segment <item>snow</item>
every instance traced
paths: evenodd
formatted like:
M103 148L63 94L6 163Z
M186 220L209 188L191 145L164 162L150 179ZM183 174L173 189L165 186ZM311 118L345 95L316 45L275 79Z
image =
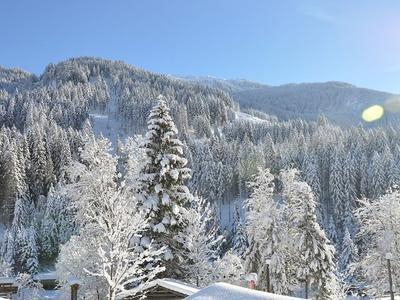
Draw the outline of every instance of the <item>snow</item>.
M0 284L13 284L15 282L15 278L11 277L0 277Z
M118 113L117 112L118 107L117 102L117 97L112 89L110 89L110 98L108 102L104 111L92 110L89 114L89 119L91 123L93 130L96 136L103 136L107 138L111 141L113 146L116 147L118 139L124 140L127 136L123 128L121 121L117 117ZM112 85L108 84L109 88Z
M107 106L107 112L110 114L108 115L95 112L89 113L89 117L94 133L98 136L103 136L108 138L113 144L115 146L118 138L123 136L120 122L114 118L109 108Z
M241 121L254 122L260 123L261 122L267 122L267 121L251 115L243 112L235 112L235 120Z
M234 221L235 205L236 201L241 201L237 203L243 203L243 199L238 198L231 201L225 201L227 202L222 201L218 201L216 209L217 209L217 214L220 220L220 225L221 229L224 229L231 230Z
M48 272L46 273L40 273L34 276L34 279L37 280L41 281L48 280L57 280L57 276L56 276L55 272Z
M42 281L53 280L57 280L57 278L54 272L49 272L47 273L41 273L34 275L34 280ZM9 283L12 284L15 282L15 278L13 277L0 277L0 284L5 284Z
M40 273L33 276L34 280L43 281L55 280L56 281L58 279L55 273L53 272L48 272L44 273ZM15 277L0 277L0 284L14 284L15 282Z
M291 300L300 299L292 297L285 296L253 290L237 286L226 283L215 283L186 298L186 300L222 300L226 299L233 300Z
M158 279L151 282L149 284L147 288L151 288L156 286L160 286L167 289L186 295L191 295L199 291L199 289L193 286L178 280L169 278L165 278L161 279Z
M45 290L41 292L40 293L40 299L52 299L50 300L70 299L70 297L69 292L68 292L61 290Z
M166 230L165 226L161 223L158 224L153 227L153 229L156 233L157 232L163 233L167 231Z

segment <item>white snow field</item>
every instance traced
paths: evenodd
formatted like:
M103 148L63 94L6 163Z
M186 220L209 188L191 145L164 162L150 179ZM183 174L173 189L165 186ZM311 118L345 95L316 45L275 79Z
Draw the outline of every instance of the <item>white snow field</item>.
M253 290L233 285L226 283L215 283L184 299L187 300L248 300L297 300L301 298L285 296Z
M101 135L109 139L112 143L115 148L117 144L117 141L119 138L123 140L127 137L124 130L120 120L118 120L117 113L117 101L116 97L111 90L110 96L110 100L107 104L105 109L103 112L95 110L92 110L89 114L89 119L91 123L94 132L97 137Z
M264 120L260 118L253 116L247 113L241 112L235 112L235 120L240 121L254 122L258 123L263 122L269 122L266 120Z

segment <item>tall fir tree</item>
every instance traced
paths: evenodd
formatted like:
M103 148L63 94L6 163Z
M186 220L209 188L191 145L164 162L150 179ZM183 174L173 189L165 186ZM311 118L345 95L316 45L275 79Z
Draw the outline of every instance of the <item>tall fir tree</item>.
M329 180L329 184L330 198L332 202L332 208L333 206L335 224L338 226L341 226L341 216L344 212L342 210L343 204L346 200L345 182L344 173L343 158L343 154L341 150L336 150L333 154L333 159L332 159L330 175Z
M40 234L39 238L41 247L42 257L49 259L53 259L58 255L60 246L68 241L73 233L77 232L74 220L74 216L75 212L71 204L71 200L65 188L59 183L56 188L57 189L51 188L47 197L45 206L43 209L43 217L40 226Z
M360 201L360 206L355 213L360 225L358 237L362 239L363 244L358 243L361 254L358 260L352 264L351 270L356 272L358 278L366 283L370 294L376 296L380 296L386 294L389 289L388 272L388 259L391 259L391 263L393 284L395 287L400 285L400 277L398 271L400 268L400 261L396 258L400 256L400 236L398 233L400 226L400 191L394 190L371 201L364 199Z
M384 165L381 157L378 152L374 151L371 158L371 162L367 171L369 188L368 191L368 197L372 199L376 199L385 192L386 181Z
M326 229L327 236L329 240L333 245L337 245L338 243L338 236L335 223L332 216L330 216L329 219L328 225Z
M305 181L309 184L315 196L317 203L320 204L322 195L321 186L320 180L318 172L318 164L316 160L316 156L312 153L306 153L303 161L302 170L303 177ZM321 205L317 205L316 211L317 217L318 222L323 225L327 227L326 220L327 218L324 217L323 210Z
M274 176L270 173L269 169L264 170L260 169L253 183L249 183L252 190L250 197L246 201L246 205L248 210L247 217L247 224L246 228L249 241L249 246L245 263L247 271L257 273L259 277L259 286L269 291L273 291L276 293L288 293L290 289L290 285L286 271L289 263L288 254L287 234L283 222L283 210L278 201L274 197Z
M231 243L233 252L241 258L243 259L247 250L248 246L248 241L246 232L245 225L242 220L240 213L240 209L238 205L236 205L235 210L235 218L233 228L233 235Z
M344 168L344 183L345 195L346 195L341 204L341 212L342 210L341 219L341 231L344 232L349 229L352 236L355 232L354 225L353 211L356 205L357 196L356 185L356 177L355 175L356 171L354 167L353 159L351 153L348 153L345 161ZM344 234L342 234L342 238L344 238Z
M282 174L282 178L284 185L284 190L283 195L289 209L292 227L295 231L294 235L297 241L296 248L300 254L297 258L296 269L298 280L304 282L305 290L305 298L308 298L310 287L315 287L316 291L315 296L318 299L333 299L334 296L332 288L333 284L336 280L334 273L335 268L334 255L334 247L329 245L329 241L324 232L320 227L316 219L315 210L316 205L312 191L308 184L297 180L297 174L296 170L290 170Z
M26 272L32 274L36 273L39 267L38 258L38 247L36 241L36 233L33 225L33 221L32 217L34 212L34 207L32 202L27 198L18 198L15 203L14 216L12 224L9 230L6 231L4 241L1 252L4 261L10 265L13 268L14 272Z
M346 227L343 241L338 263L338 270L342 275L343 279L350 284L354 284L355 276L354 272L350 269L351 264L357 263L359 258L357 246L355 244L348 229Z
M184 278L197 286L206 286L211 282L214 271L212 264L218 257L219 251L223 241L223 236L219 234L219 230L215 217L214 210L206 200L198 197L194 197L191 206L187 211L187 215L188 223L182 232L178 233L177 240L184 246L181 252L181 257L185 259L182 261L183 269L185 274Z
M150 113L148 123L148 129L142 147L145 150L147 161L139 175L139 183L138 194L140 210L144 212L150 219L150 228L147 234L160 246L166 246L167 250L165 256L166 274L173 276L180 276L181 248L184 246L174 238L180 233L182 233L188 222L185 218L185 209L193 198L185 182L190 178L190 169L186 167L187 161L183 154L183 144L177 137L178 132L170 114L170 111L164 99L160 95L157 105L153 107Z

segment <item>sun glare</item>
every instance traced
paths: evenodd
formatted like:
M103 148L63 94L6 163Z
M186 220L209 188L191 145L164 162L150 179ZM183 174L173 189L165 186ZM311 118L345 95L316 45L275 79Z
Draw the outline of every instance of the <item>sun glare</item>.
M380 105L374 105L365 109L362 114L362 119L367 122L371 122L379 120L384 114L384 108Z

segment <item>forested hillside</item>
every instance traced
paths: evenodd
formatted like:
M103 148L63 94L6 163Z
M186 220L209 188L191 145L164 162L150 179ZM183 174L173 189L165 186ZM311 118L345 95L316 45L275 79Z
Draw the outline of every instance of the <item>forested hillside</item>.
M321 114L325 115L334 123L343 127L354 126L361 124L365 126L385 126L388 124L399 123L398 112L397 106L393 106L399 96L384 92L364 88L360 88L350 84L342 82L308 83L296 84L286 84L278 86L271 86L244 80L224 80L211 77L198 77L186 79L206 86L215 87L226 91L241 105L242 109L255 109L277 117L281 120L289 120L295 118L301 118L307 120L317 120ZM381 120L372 124L368 124L362 121L361 115L363 110L376 103L385 107L386 111L385 117Z
M184 152L192 172L188 185L191 192L203 197L216 207L222 228L227 227L225 248L235 244L238 220L244 211L243 202L253 191L249 184L260 169L269 168L272 176L278 176L283 171L295 168L302 172L298 175L309 184L316 198L317 220L336 249L337 258L348 248L342 246L352 242L364 252L366 241L358 237L359 225L354 213L360 205L358 199L366 198L373 201L385 193L389 188L400 184L400 134L397 125L366 129L360 126L341 128L324 117L312 121L315 111L325 112L336 121L347 120L366 103L383 100L388 94L364 90L337 83L331 83L315 88L309 85L280 88L271 88L271 101L267 102L258 96L265 88L257 88L252 95L240 94L241 103L260 109L265 113L249 110L244 113L228 92L188 80L181 80L137 69L124 63L92 58L78 58L48 66L42 75L38 77L16 70L0 69L0 223L5 225L14 236L15 245L3 244L1 255L5 255L24 247L30 248L30 264L18 267L28 271L40 269L39 263L43 265L54 262L61 244L65 243L67 238L54 233L54 227L62 226L70 236L74 229L68 227L70 211L66 213L62 224L55 224L54 212L66 209L68 198L62 191L62 186L71 182L72 175L66 170L77 160L89 168L91 162L81 155L88 142L93 144L94 134L107 136L113 142L111 151L127 158L125 137L145 133L150 110L156 103L158 95L163 95L178 130ZM319 96L312 101L306 101L310 91ZM338 88L344 99L335 101ZM345 269L350 261L340 261L341 268ZM351 102L355 98L363 98L366 102ZM354 108L350 115L345 114L349 107ZM298 109L296 114L291 113L294 107Z

